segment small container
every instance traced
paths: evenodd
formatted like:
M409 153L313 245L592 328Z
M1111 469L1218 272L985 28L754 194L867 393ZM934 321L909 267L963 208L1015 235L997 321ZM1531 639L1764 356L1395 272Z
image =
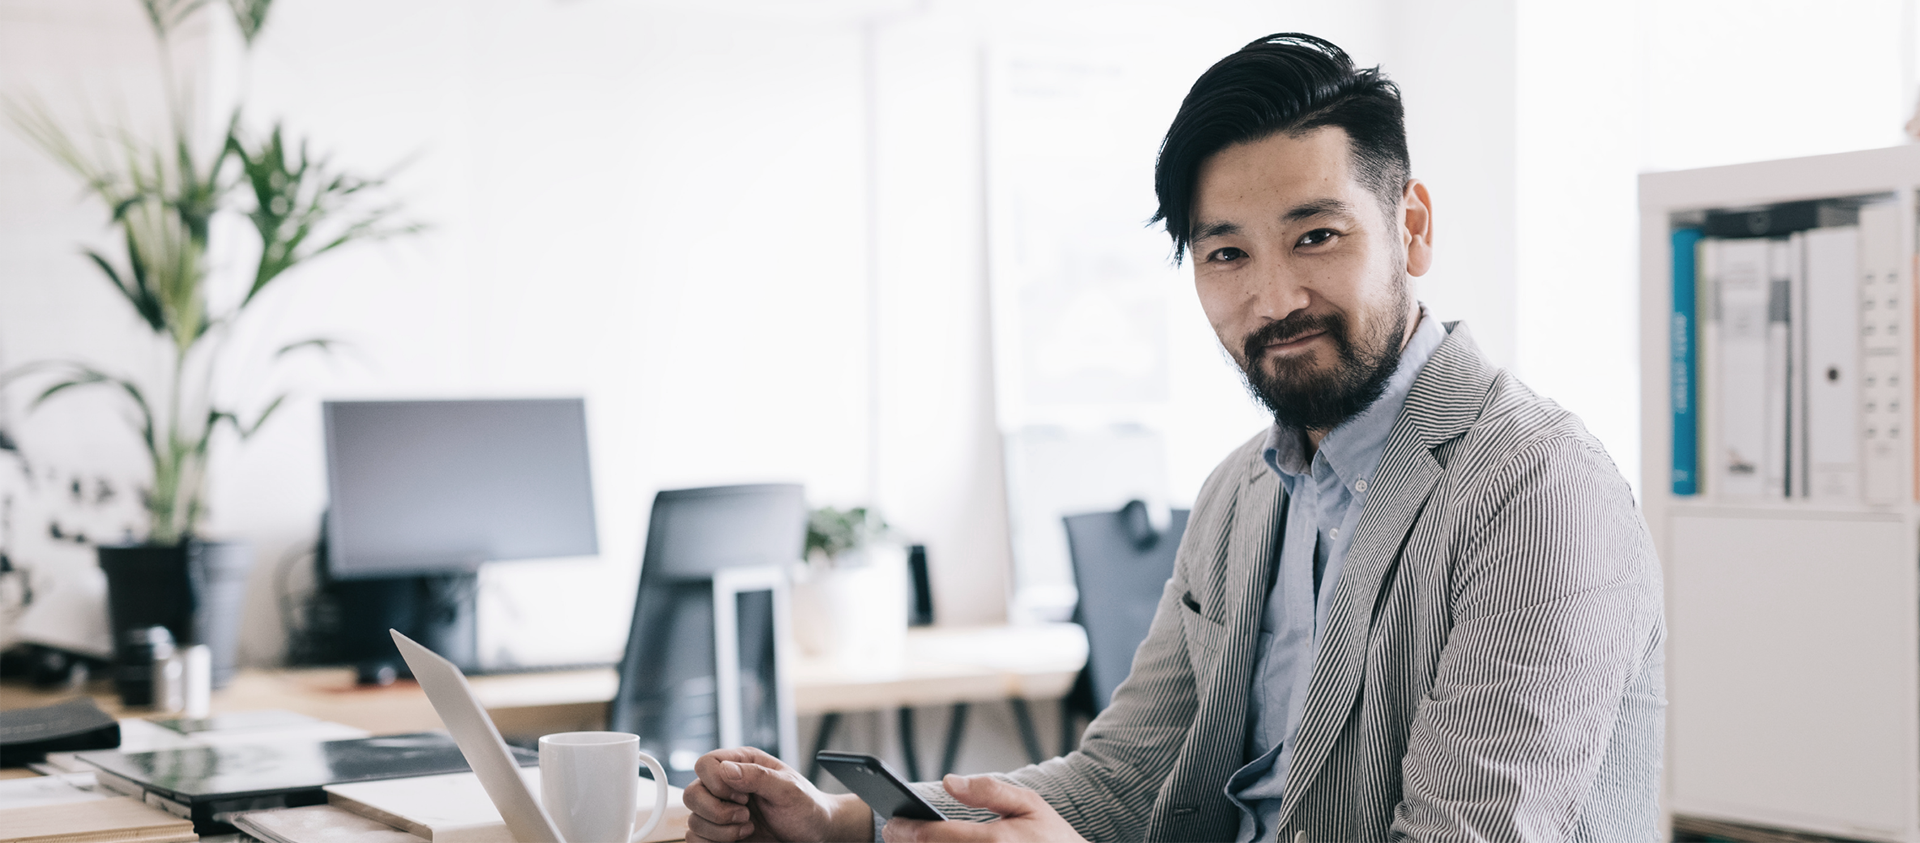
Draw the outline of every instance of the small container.
M157 701L166 702L166 696L156 696L156 691L167 692L169 688L156 688L156 677L164 681L168 675L167 666L173 659L175 652L174 639L166 627L157 625L129 630L124 638L120 662L116 671L116 685L123 705L129 707L152 707Z
M186 669L186 650L175 649L161 659L157 652L153 667L153 698L152 707L154 711L172 713L182 710L187 685L184 674Z
M206 645L195 645L186 648L182 653L183 669L183 716L190 719L206 719L210 714L211 670L211 649Z

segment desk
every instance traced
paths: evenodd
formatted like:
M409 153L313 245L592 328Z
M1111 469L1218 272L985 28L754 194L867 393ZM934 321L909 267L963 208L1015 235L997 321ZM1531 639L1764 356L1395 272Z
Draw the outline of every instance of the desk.
M908 633L905 657L897 663L849 665L801 657L793 668L796 712L833 717L837 712L896 709L910 712L912 706L961 705L978 702L1015 701L1017 716L1024 712L1024 700L1064 697L1086 660L1087 644L1082 628L1071 623L1019 626L915 628ZM242 670L228 687L212 695L214 713L267 709L288 710L382 734L441 729L441 722L418 686L408 680L386 687L357 687L352 670L340 668ZM611 668L472 677L471 685L503 734L519 736L604 728L607 705L617 690L617 673ZM73 691L36 689L0 682L0 710L50 704L72 696ZM114 717L146 716L146 711L121 709L109 683L95 682L85 690ZM1027 734L1030 753L1038 747Z

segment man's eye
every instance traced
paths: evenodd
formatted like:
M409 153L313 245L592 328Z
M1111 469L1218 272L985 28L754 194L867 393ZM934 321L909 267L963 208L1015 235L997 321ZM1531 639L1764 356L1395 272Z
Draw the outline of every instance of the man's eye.
M1322 244L1337 236L1337 232L1324 228L1311 231L1302 236L1297 242L1296 246L1313 246Z
M1209 256L1210 262L1233 262L1242 259L1246 256L1243 250L1232 247L1226 247L1214 251Z

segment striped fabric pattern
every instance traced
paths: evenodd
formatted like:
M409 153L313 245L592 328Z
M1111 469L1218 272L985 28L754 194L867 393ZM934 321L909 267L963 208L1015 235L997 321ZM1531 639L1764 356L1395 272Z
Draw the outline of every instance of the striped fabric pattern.
M1450 323L1449 334L1416 381L1387 445L1345 563L1309 686L1278 841L1505 840L1635 841L1660 839L1657 804L1665 707L1660 574L1646 526L1618 469L1576 418L1488 363L1461 323ZM1201 491L1149 635L1136 654L1131 673L1072 754L1003 775L1040 793L1086 838L1099 841L1232 840L1239 814L1223 793L1228 776L1243 763L1249 685L1282 504L1280 483L1259 458L1263 437L1257 435L1218 466ZM954 802L935 784L918 787L949 816L992 819Z

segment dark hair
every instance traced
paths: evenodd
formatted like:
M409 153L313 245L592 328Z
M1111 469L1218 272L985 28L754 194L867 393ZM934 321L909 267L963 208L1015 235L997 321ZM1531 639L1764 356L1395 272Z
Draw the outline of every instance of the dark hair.
M1278 133L1302 134L1324 126L1339 126L1349 137L1356 178L1377 196L1389 214L1398 204L1410 174L1400 90L1378 68L1356 69L1347 53L1326 40L1300 33L1280 33L1260 38L1216 63L1197 80L1182 103L1161 146L1154 176L1159 207L1151 222L1164 222L1174 244L1174 258L1177 264L1189 248L1192 231L1191 205L1200 164L1226 147L1267 138Z

